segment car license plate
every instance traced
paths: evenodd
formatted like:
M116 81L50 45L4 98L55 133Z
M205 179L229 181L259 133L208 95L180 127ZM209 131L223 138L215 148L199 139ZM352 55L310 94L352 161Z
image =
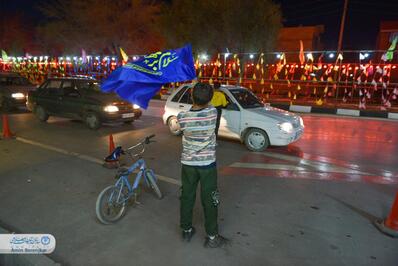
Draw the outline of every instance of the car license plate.
M135 114L133 113L125 113L127 114L122 114L122 118L129 118L134 117Z

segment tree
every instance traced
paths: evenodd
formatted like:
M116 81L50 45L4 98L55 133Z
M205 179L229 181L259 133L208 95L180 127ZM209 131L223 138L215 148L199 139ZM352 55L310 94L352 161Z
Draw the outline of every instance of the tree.
M2 18L2 26L0 29L0 49L4 49L8 54L13 55L19 55L24 54L24 50L31 50L33 43L33 39L32 32L33 30L25 20L24 22L23 14L3 14L1 20Z
M146 53L157 50L163 46L163 39L156 30L155 25L156 16L159 11L159 5L137 0L120 0L116 1L104 0L75 0L65 1L60 0L49 2L39 7L45 17L49 20L39 27L38 31L48 50L61 44L65 53L80 53L81 49L85 49L89 53L117 53L119 47L123 47L126 52L130 54L139 54Z
M272 49L276 40L281 24L281 14L279 5L275 4L270 0L202 0L198 1L182 0L173 0L171 4L164 6L162 11L159 25L166 38L168 45L173 47L182 45L185 43L191 43L196 51L225 52L227 47L233 53L267 51Z

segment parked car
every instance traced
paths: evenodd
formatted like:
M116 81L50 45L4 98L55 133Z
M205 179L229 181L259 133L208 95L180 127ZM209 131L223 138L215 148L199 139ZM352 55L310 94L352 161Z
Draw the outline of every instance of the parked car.
M16 73L8 72L0 72L0 109L5 111L9 111L12 109L26 106L26 97L29 91L33 90L37 87L31 83L27 78L23 77Z
M222 111L222 117L220 122L219 135L224 137L236 139L242 141L250 151L262 151L270 145L277 146L284 146L298 140L302 135L304 131L304 126L303 119L296 114L265 105L250 91L244 87L234 86L221 86L221 90L225 95L229 104ZM179 135L181 132L177 119L178 112L190 110L192 103L191 94L192 88L192 84L188 85L186 84L179 87L167 100L165 106L165 112L163 116L163 120L164 124L168 125L170 132L174 135Z
M121 122L130 123L141 116L142 112L139 106L120 99L116 94L108 94L101 91L99 84L95 79L80 77L74 77L70 78L51 78L46 81L35 91L28 93L27 108L33 112L40 121L47 121L50 116L56 116L82 120L86 122L87 126L92 129L98 129L104 122Z

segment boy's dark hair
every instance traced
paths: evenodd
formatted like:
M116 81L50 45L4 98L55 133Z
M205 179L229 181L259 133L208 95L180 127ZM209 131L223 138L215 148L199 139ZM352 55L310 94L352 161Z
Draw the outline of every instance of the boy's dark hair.
M192 95L192 99L195 104L200 105L204 105L208 104L211 100L213 96L213 87L207 83L197 82L193 88Z
M221 87L221 83L217 81L213 83L215 84L213 85L214 89L219 89Z

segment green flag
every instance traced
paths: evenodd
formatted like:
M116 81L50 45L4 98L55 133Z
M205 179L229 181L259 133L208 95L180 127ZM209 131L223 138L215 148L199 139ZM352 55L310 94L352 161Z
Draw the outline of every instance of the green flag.
M4 61L8 61L8 57L7 54L3 49L2 52L2 60Z
M386 53L382 56L382 60L385 61L391 61L393 58L395 48L396 50L396 45L398 40L398 36L394 38L389 48Z

